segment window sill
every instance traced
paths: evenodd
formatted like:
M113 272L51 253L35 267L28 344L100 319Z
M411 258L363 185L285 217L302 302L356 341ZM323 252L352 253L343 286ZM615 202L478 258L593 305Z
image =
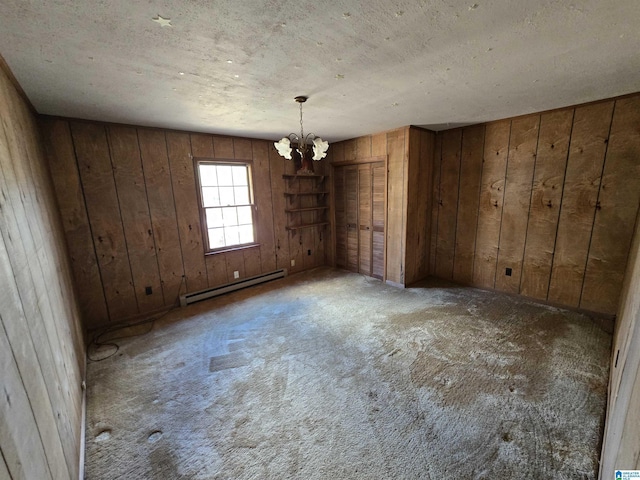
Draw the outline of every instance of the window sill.
M218 249L213 251L209 251L205 252L205 256L213 255L232 252L242 250L254 248L259 248L261 244L257 243L248 244L226 248Z

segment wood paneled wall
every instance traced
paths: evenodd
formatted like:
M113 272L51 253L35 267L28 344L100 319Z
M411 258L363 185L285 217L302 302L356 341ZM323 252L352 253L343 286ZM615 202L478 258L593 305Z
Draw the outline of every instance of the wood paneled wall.
M82 417L82 383L85 366L85 352L78 308L59 216L35 117L3 70L0 57L0 231L0 368L2 383L0 391L0 478L67 479L79 477Z
M615 332L612 352L606 421L600 466L600 479L611 478L615 470L640 470L640 214L636 223L635 234L622 291Z
M434 171L431 250L432 272L437 276L481 287L519 294L557 304L610 314L616 312L621 287L640 199L640 95L440 132L437 137Z
M238 271L241 279L282 268L295 272L325 264L325 229L318 227L306 230L287 232L286 227L283 174L295 173L294 164L278 155L271 142L266 141L45 117L41 122L75 278L83 287L79 293L85 326L92 328L175 306L179 295L234 281L233 272ZM254 191L257 205L257 233L259 246L206 256L204 251L193 157L248 160L253 164ZM313 162L320 174L326 162ZM147 296L145 287L151 287L153 293Z
M355 162L360 159L383 156L387 156L387 192L385 281L395 285L404 286L425 277L429 271L429 265L430 223L426 220L431 210L431 199L428 188L424 189L424 184L430 185L432 172L434 132L412 127L403 128L334 143L329 150L329 160L333 163ZM329 263L334 264L332 250L329 254Z

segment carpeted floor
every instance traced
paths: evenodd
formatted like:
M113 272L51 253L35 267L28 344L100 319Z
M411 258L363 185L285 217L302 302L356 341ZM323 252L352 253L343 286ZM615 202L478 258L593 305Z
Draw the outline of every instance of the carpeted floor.
M117 341L120 351L102 361L88 363L86 479L285 479L595 479L606 397L611 337L586 316L501 295L432 281L404 291L356 274L322 268L175 310L156 322L149 334ZM113 352L112 346L91 350L91 356L102 358Z

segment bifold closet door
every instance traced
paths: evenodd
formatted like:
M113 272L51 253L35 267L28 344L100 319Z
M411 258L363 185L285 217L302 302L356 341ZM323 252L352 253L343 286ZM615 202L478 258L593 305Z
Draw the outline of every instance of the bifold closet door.
M384 162L377 162L337 167L334 172L335 213L336 227L336 266L367 275L382 279L384 274L384 231L385 209L385 169Z

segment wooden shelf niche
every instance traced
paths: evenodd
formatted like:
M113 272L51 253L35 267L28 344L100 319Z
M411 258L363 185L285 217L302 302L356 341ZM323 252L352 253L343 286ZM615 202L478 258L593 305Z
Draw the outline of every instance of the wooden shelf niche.
M329 193L325 175L311 174L287 174L283 175L286 183L284 194L286 198L286 230L293 231L315 227L322 227L329 224L328 217L328 203Z

